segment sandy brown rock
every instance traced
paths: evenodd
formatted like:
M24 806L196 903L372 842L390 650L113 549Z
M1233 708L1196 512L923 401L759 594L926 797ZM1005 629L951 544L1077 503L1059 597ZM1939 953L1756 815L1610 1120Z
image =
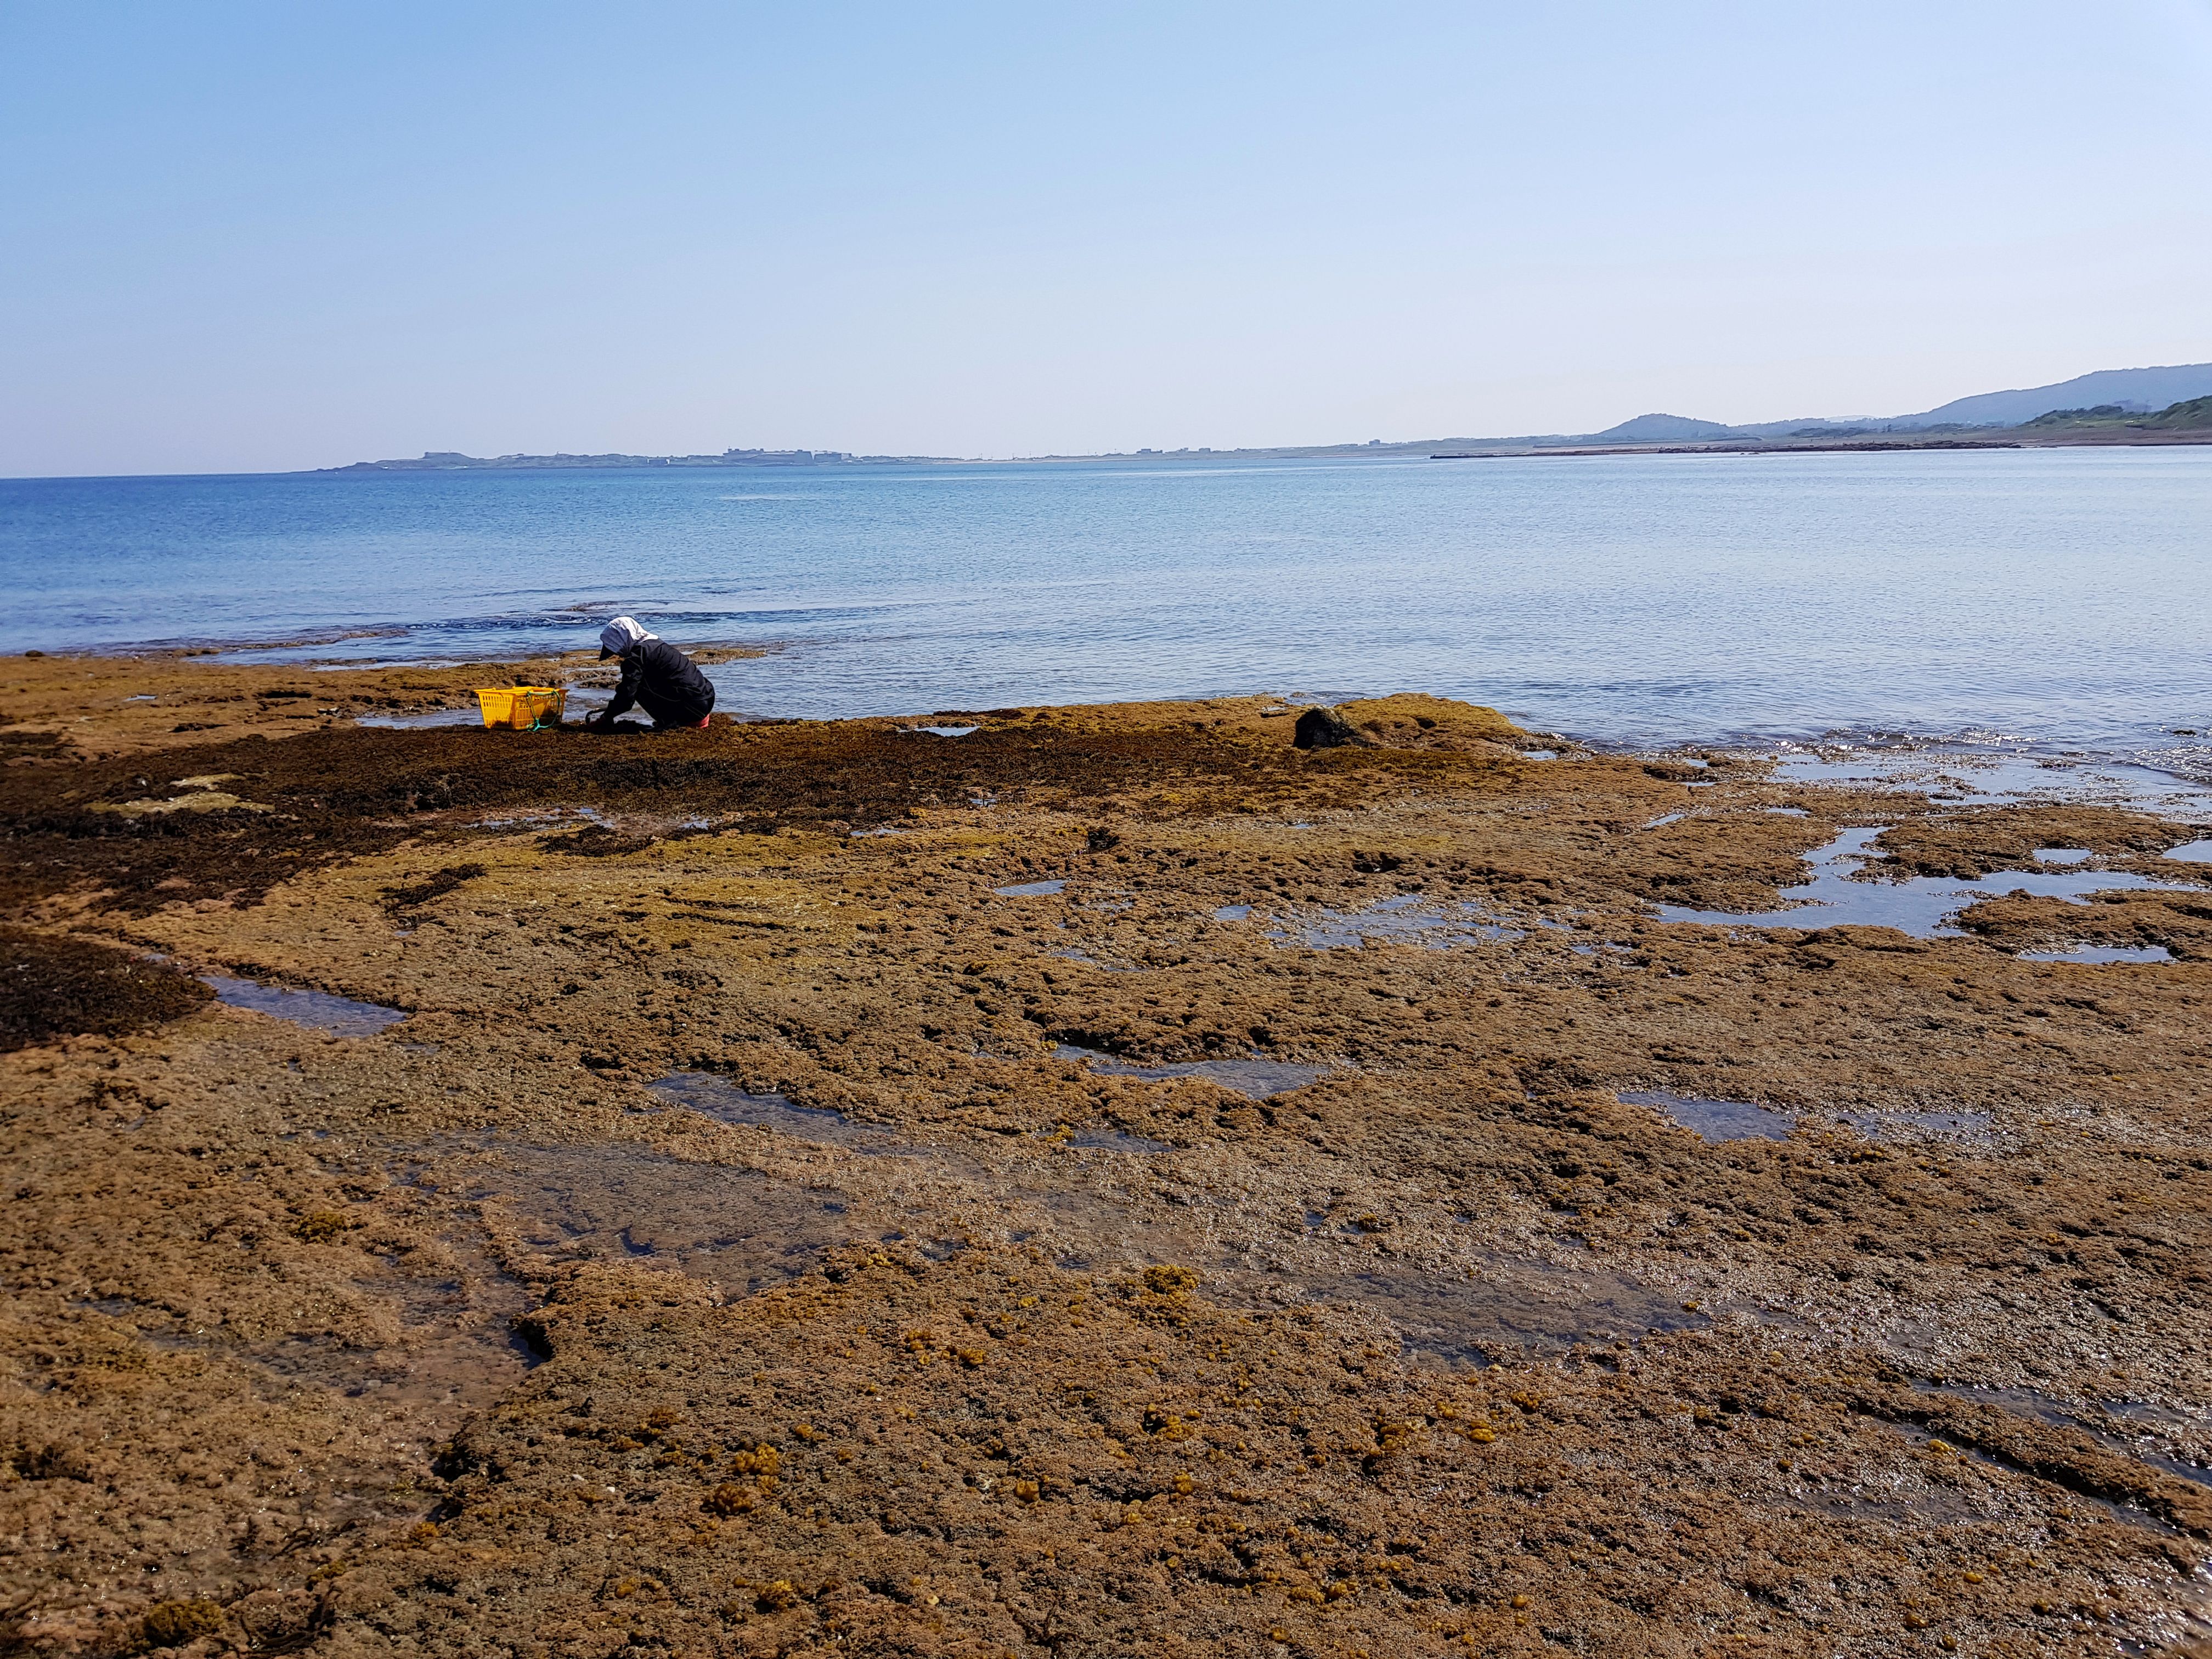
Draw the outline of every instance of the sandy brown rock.
M327 663L237 663L228 652L205 647L146 652L132 657L70 653L0 657L0 756L152 754L251 736L286 737L359 719L475 708L476 689L521 684L611 688L619 665L601 665L594 650L520 660L358 667ZM694 659L711 664L764 655L758 647L690 646Z
M2184 836L2125 813L1954 805L1783 786L1731 757L1522 758L1533 738L1434 699L1378 699L1375 743L1303 753L1270 699L945 714L951 739L901 720L738 726L657 738L332 730L283 738L27 745L0 777L16 920L405 1012L381 1035L337 1038L232 1006L3 1055L10 1206L0 1399L10 1615L30 1652L120 1652L161 1603L211 1601L237 1644L328 1653L1711 1653L2179 1651L2201 1628L2212 1437L2206 998L2191 892L1974 905L1966 937L1659 924L1653 900L1765 909L1842 826L1887 823L1880 848L1912 869L2000 871L2056 845L2135 869ZM2016 959L2057 922L2170 941L2174 963L2111 969ZM1710 1142L1626 1096L1653 1090L1771 1107L1786 1138ZM127 818L94 810L223 773L245 809Z

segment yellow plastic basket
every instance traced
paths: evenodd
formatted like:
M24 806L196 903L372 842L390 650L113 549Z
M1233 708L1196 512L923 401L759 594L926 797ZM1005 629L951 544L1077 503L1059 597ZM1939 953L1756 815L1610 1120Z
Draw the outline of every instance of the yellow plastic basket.
M477 689L477 693L485 728L526 731L559 724L565 705L565 690L553 687L517 686L513 687Z

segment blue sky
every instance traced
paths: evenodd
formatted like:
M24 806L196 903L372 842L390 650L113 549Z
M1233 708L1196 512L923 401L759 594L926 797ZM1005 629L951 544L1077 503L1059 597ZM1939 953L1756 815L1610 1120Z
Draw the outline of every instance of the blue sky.
M0 3L0 475L284 469L436 449L702 451L737 445L970 455L1587 430L1650 409L1731 421L1904 410L2106 367L2212 360L2212 0L1751 5L992 7L481 4Z

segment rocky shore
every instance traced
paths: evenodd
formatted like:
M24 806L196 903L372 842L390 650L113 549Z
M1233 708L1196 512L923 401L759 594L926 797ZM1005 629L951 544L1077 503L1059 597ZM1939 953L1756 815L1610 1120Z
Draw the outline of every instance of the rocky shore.
M2166 856L2209 832L2117 805L1985 805L1791 781L1753 757L1599 755L1462 703L1405 696L1315 714L1257 699L739 725L660 737L362 728L356 718L459 706L484 667L307 672L166 657L0 662L6 1217L0 1236L0 1650L30 1653L1292 1655L2202 1653L2211 1626L2212 865ZM1956 930L1662 920L1662 909L1766 915L1850 831L1873 884L1977 883ZM499 665L501 681L586 672L581 662ZM2145 960L2030 961L2082 945Z

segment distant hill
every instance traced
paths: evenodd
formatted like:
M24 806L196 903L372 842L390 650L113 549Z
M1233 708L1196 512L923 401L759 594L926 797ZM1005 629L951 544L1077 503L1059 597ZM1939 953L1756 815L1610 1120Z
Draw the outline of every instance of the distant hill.
M1925 412L1864 424L1911 428L1952 423L1966 426L2023 424L2055 410L2085 409L2110 404L2131 413L2163 410L2178 402L2212 396L2212 363L2098 371L2041 387L1984 393L1957 399Z
M2136 411L2118 404L2052 410L2021 424L2022 431L2091 431L2102 430L2199 431L2212 430L2212 394L2179 402L2156 412Z
M1735 425L1661 412L1645 413L1601 431L1582 434L1510 440L1443 439L1426 446L1370 447L1368 453L1394 453L1421 447L1471 453L1510 447L1540 450L1555 447L1819 442L1881 438L1883 434L1914 434L1915 441L1951 434L1979 436L1993 428L2030 428L2041 431L2199 430L2212 425L2199 414L2176 413L2212 397L2212 363L2097 371L2046 386L1975 394L1917 414L1884 418L1821 417Z
M2212 394L2179 402L2156 414L2127 424L2156 429L2182 429L2202 430L2212 429Z
M1111 461L1143 465L1284 459L1453 459L1607 448L1724 446L1732 448L1857 448L2016 447L2023 441L2097 444L2203 441L2200 435L2171 441L2145 434L2212 433L2212 363L2098 371L2041 387L1976 394L1915 415L1846 419L1815 417L1735 425L1662 412L1644 413L1597 433L1386 441L1235 449L1150 449L1083 455L1030 455L1022 459ZM319 470L326 475L482 470L750 467L950 461L955 458L730 449L719 454L654 456L627 454L513 454L483 459L453 452L430 452L416 459L369 461Z
M1724 424L1664 413L1647 413L1621 422L1601 432L1589 434L1580 441L1603 443L1684 442L1729 438L1739 434L1739 429Z
M1844 420L1829 417L1737 426L1663 413L1644 414L1601 431L1566 439L1537 440L1540 444L1567 442L1577 445L1673 444L1784 440L1838 440L1900 433L1967 433L2014 426L2049 430L2125 426L2131 429L2199 429L2210 423L2195 416L2173 413L2212 396L2212 363L2094 372L2051 386L1979 394L1960 398L1918 414L1885 418ZM1453 441L1474 446L1483 441Z

